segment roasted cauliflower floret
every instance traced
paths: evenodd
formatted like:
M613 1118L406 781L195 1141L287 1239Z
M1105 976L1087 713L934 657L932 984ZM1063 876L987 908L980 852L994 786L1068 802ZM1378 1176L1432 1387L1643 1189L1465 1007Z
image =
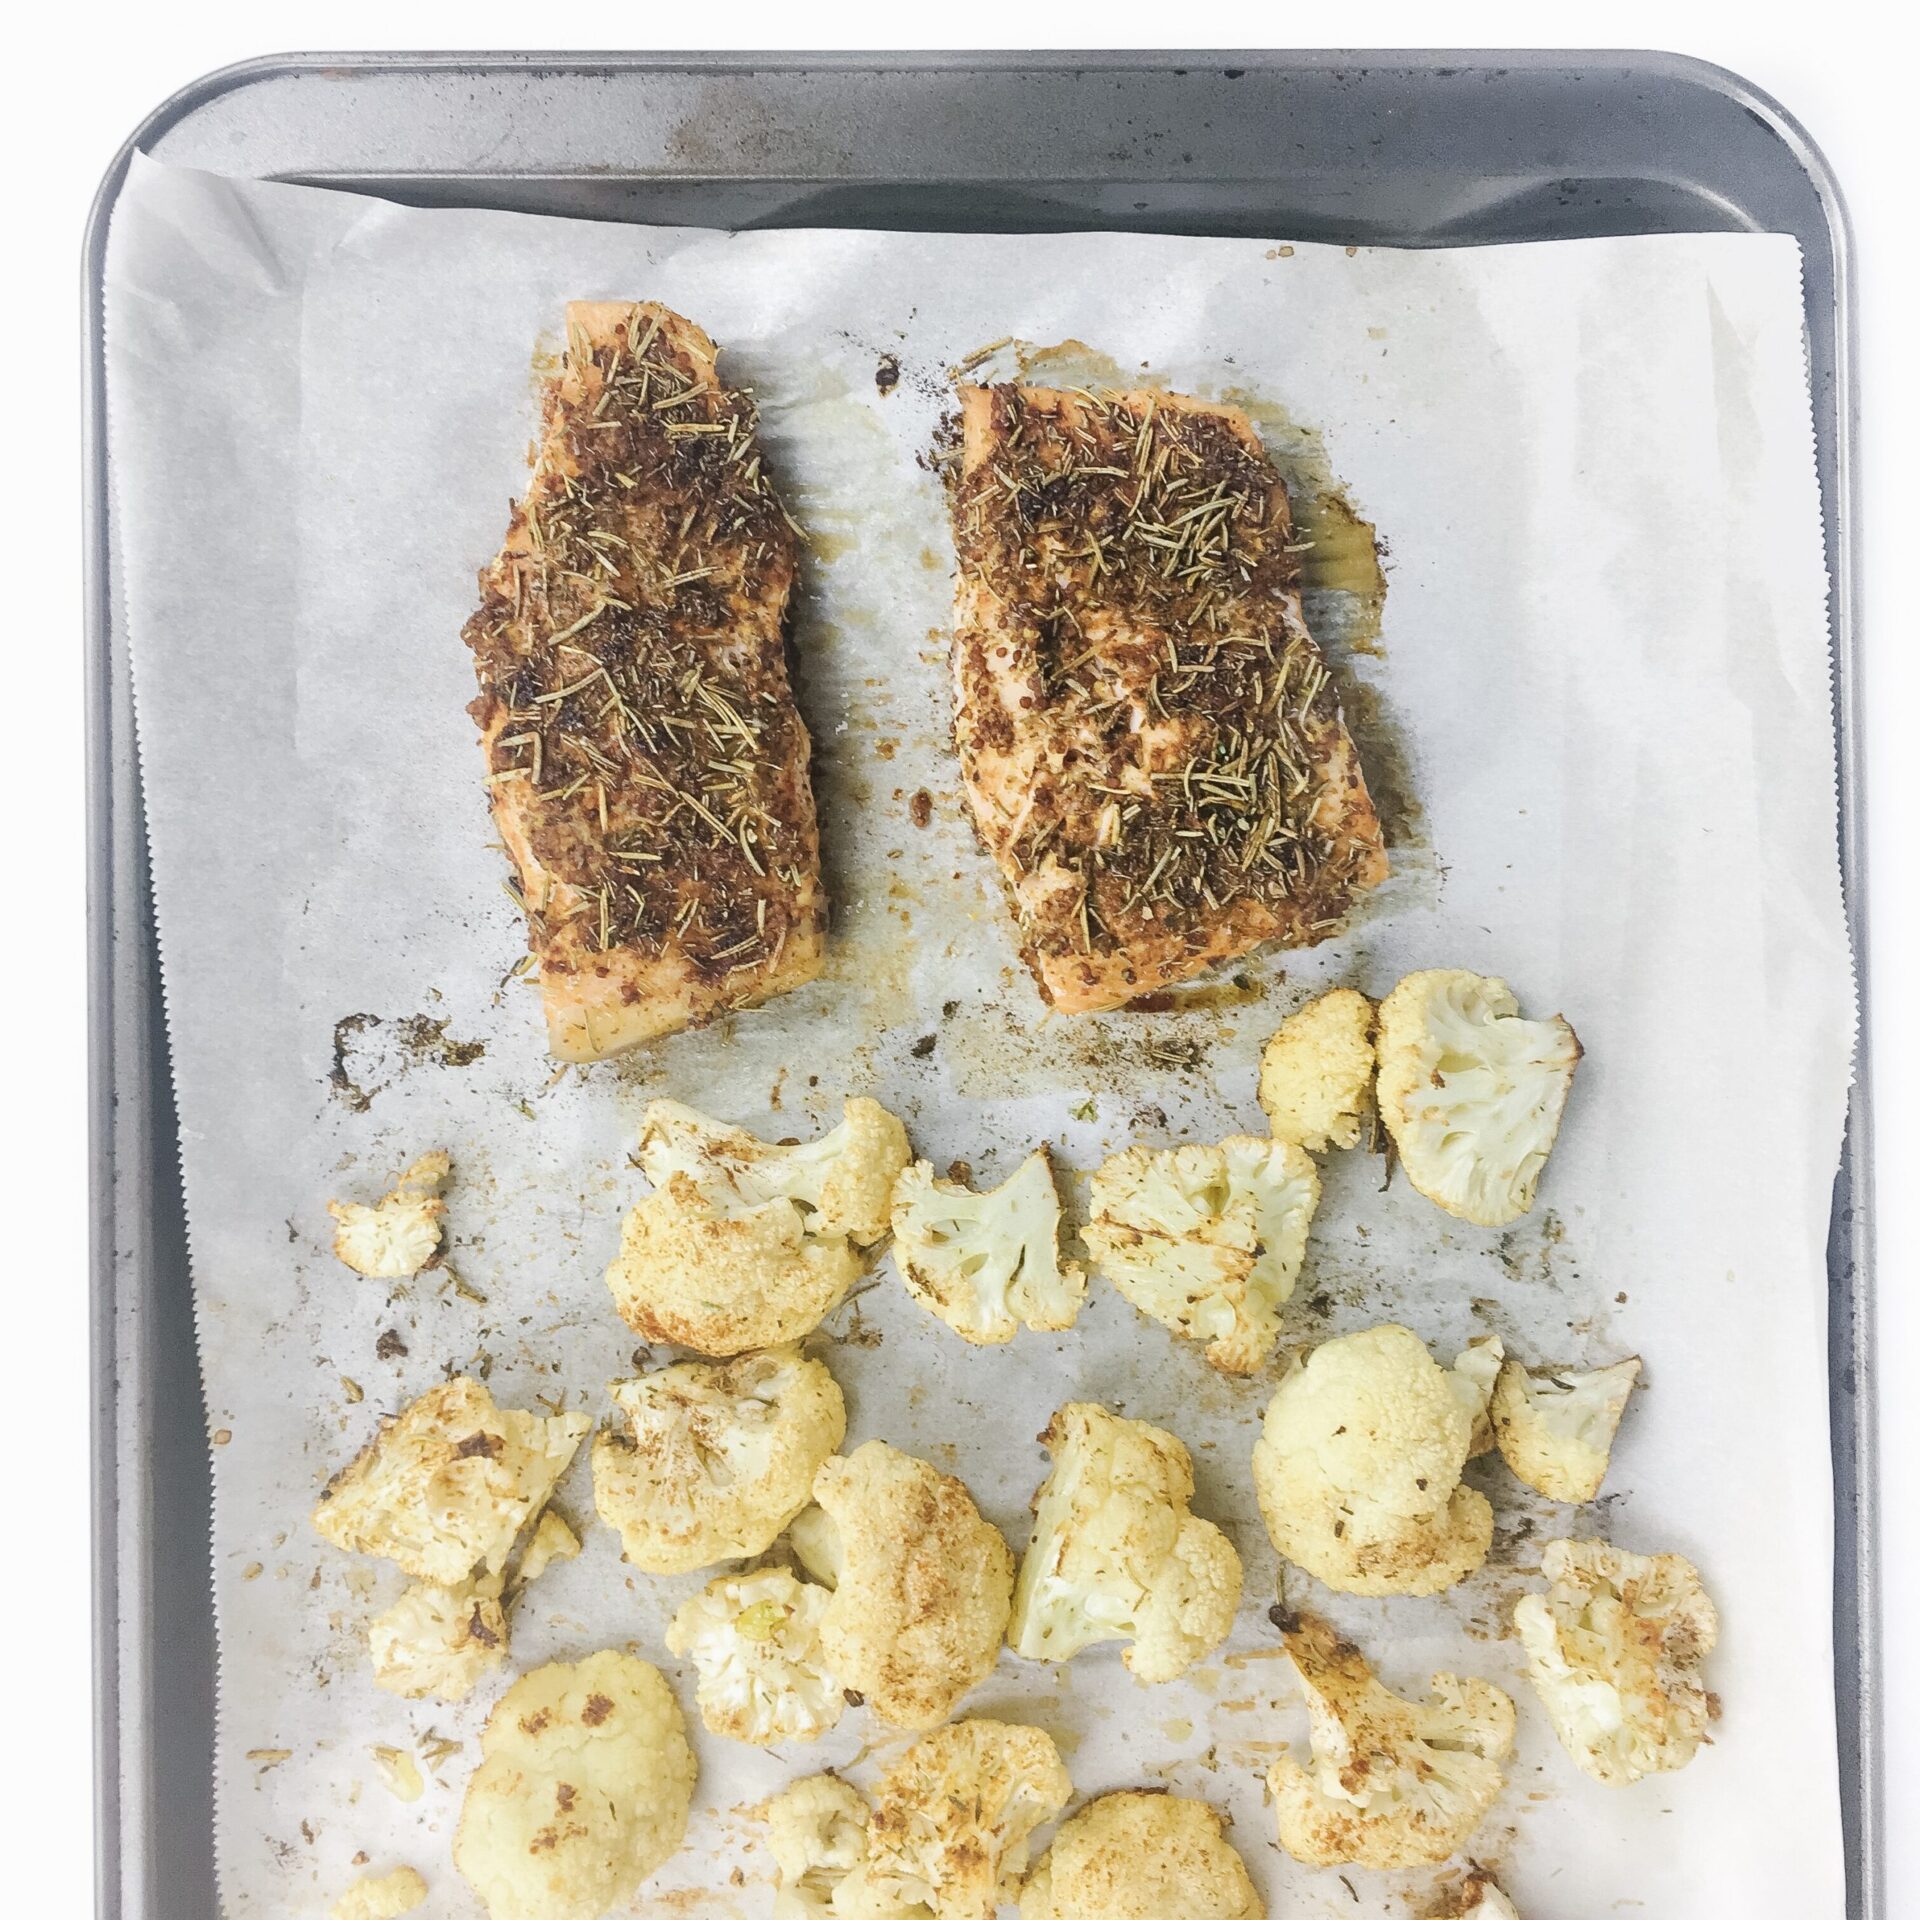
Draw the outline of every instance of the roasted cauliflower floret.
M1266 1909L1252 1885L1244 1861L1226 1838L1221 1815L1205 1802L1162 1792L1120 1791L1102 1795L1065 1822L1024 1883L1019 1900L1019 1920L1264 1920Z
M450 1588L423 1583L411 1584L399 1601L371 1621L368 1633L375 1685L408 1698L436 1698L452 1702L465 1699L485 1676L504 1663L508 1648L508 1625L501 1598L501 1577L497 1573Z
M1547 1498L1578 1504L1596 1498L1608 1467L1612 1443L1641 1367L1635 1356L1605 1369L1584 1373L1566 1369L1530 1370L1514 1359L1501 1368L1491 1405L1491 1420L1500 1453L1517 1478Z
M413 1867L401 1867L384 1875L363 1877L355 1882L330 1909L330 1920L399 1920L425 1903L428 1890L424 1878Z
M1546 1546L1541 1565L1550 1586L1544 1595L1526 1595L1515 1606L1514 1622L1535 1688L1561 1742L1581 1770L1608 1785L1628 1785L1654 1772L1677 1770L1693 1759L1716 1709L1700 1673L1718 1638L1718 1614L1693 1565L1678 1554L1639 1556L1595 1540L1557 1540Z
M1491 1412L1493 1395L1505 1357L1503 1343L1496 1335L1476 1337L1456 1358L1452 1370L1453 1384L1473 1422L1469 1457L1476 1457L1491 1450L1495 1444Z
M1059 1250L1060 1205L1046 1148L1036 1149L1009 1180L993 1190L976 1192L965 1185L935 1178L929 1162L915 1162L895 1182L892 1206L893 1257L907 1287L917 1300L969 1341L984 1346L1009 1341L1022 1323L1035 1331L1059 1331L1073 1326L1085 1292L1085 1272L1077 1263L1062 1259Z
M867 1830L868 1859L848 1873L835 1896L834 1912L846 1920L890 1920L901 1910L938 1920L990 1920L1001 1900L1014 1898L1034 1831L1057 1814L1071 1797L1071 1783L1052 1740L1037 1728L972 1718L941 1727L915 1743L878 1782Z
M454 1862L496 1920L594 1920L631 1900L641 1883L675 1852L685 1832L696 1772L681 1713L663 1676L650 1664L622 1652L600 1651L578 1664L548 1664L521 1677L496 1703L481 1734L481 1762L469 1781L453 1848Z
M1448 1212L1481 1226L1506 1226L1532 1208L1540 1176L1555 1140L1582 1048L1565 1018L1525 1020L1507 983L1460 969L1411 973L1395 987L1379 1007L1377 1102L1408 1178L1417 1190Z
M1358 1145L1373 1098L1375 1009L1366 996L1350 988L1337 988L1313 999L1288 1016L1266 1046L1262 1058L1257 1095L1275 1136L1313 1152Z
M836 1585L819 1625L827 1669L893 1725L915 1729L936 1726L992 1668L1009 1619L1013 1558L1000 1532L982 1517L962 1481L882 1442L869 1441L847 1456L827 1459L814 1479L813 1494L835 1537L827 1551L840 1559Z
M1408 1701L1379 1684L1361 1654L1319 1619L1296 1615L1283 1625L1284 1639L1305 1691L1310 1717L1310 1758L1304 1766L1291 1752L1280 1756L1268 1773L1282 1847L1305 1864L1322 1867L1350 1863L1378 1870L1440 1863L1462 1846L1498 1797L1503 1784L1501 1764L1511 1747L1516 1715L1511 1698L1488 1682L1437 1673L1427 1703Z
M628 1431L601 1432L592 1455L595 1501L602 1518L619 1531L629 1561L650 1573L677 1573L763 1552L810 1499L814 1475L844 1438L846 1419L842 1394L825 1364L788 1345L718 1363L686 1360L611 1387Z
M830 1598L825 1589L802 1583L784 1569L771 1568L744 1575L720 1577L680 1607L665 1640L674 1655L691 1658L698 1672L696 1698L704 1723L713 1733L763 1747L787 1740L814 1740L837 1724L845 1704L842 1689L824 1665L819 1642L820 1621Z
M1007 1643L1028 1659L1063 1661L1099 1640L1132 1639L1124 1661L1137 1678L1152 1682L1172 1680L1220 1644L1230 1631L1241 1593L1242 1571L1236 1551L1219 1528L1189 1511L1194 1485L1189 1451L1174 1435L1144 1422L1125 1419L1094 1403L1069 1403L1056 1412L1040 1440L1054 1457L1051 1473L1036 1495L1031 1540L1020 1564Z
M838 1913L835 1896L845 1877L867 1862L869 1804L854 1787L832 1774L821 1774L799 1780L765 1804L769 1845L779 1876L772 1920L816 1920ZM911 1920L905 1909L867 1908L871 1920Z
M312 1517L316 1529L336 1547L390 1558L414 1579L449 1588L503 1568L523 1528L545 1505L592 1422L584 1415L543 1416L497 1408L486 1385L461 1375L425 1393L396 1417L384 1418L374 1440L328 1484Z
M373 1205L335 1200L328 1202L328 1211L336 1223L333 1246L336 1256L364 1278L406 1279L433 1263L439 1256L445 1204L440 1195L450 1173L450 1155L440 1149L413 1162L383 1199Z
M566 1521L550 1509L542 1513L514 1571L515 1591L523 1591L555 1563L573 1559L581 1553L581 1542Z
M640 1334L720 1357L800 1339L838 1303L862 1269L859 1250L887 1232L892 1185L911 1156L900 1120L868 1098L848 1100L842 1124L808 1145L780 1148L674 1102L655 1102L648 1107L639 1147L639 1162L655 1190L626 1215L620 1253L605 1275L621 1315Z
M1279 1311L1297 1282L1320 1189L1317 1171L1303 1149L1284 1141L1236 1135L1218 1144L1156 1150L1135 1145L1108 1159L1091 1178L1091 1218L1083 1236L1101 1269L1133 1305L1183 1336L1206 1343L1206 1360L1223 1372L1242 1376L1256 1372L1274 1350L1279 1334Z
M1475 1871L1459 1889L1455 1898L1436 1920L1519 1920L1517 1910L1501 1889L1482 1873Z
M1406 1329L1389 1323L1326 1343L1284 1378L1270 1403L1252 1456L1255 1488L1271 1539L1282 1554L1333 1589L1360 1594L1435 1594L1480 1567L1492 1538L1492 1510L1483 1495L1459 1484L1475 1428L1471 1387L1435 1363L1420 1340Z

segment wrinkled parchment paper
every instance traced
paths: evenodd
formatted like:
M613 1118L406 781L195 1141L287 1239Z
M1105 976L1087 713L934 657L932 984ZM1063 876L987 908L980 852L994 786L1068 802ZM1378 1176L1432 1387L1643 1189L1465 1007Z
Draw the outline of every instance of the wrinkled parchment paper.
M1082 1174L1115 1146L1257 1128L1256 1049L1287 1008L1332 981L1383 991L1412 966L1453 963L1507 975L1531 1011L1566 1010L1588 1052L1537 1211L1504 1234L1453 1223L1364 1153L1335 1156L1286 1338L1296 1345L1394 1316L1449 1353L1483 1329L1534 1361L1647 1360L1597 1512L1550 1507L1489 1460L1470 1470L1500 1513L1489 1567L1443 1600L1335 1601L1289 1572L1288 1598L1326 1607L1406 1691L1444 1667L1496 1677L1521 1706L1509 1789L1474 1844L1529 1916L1834 1914L1841 1886L1832 1722L1823 1246L1854 1018L1836 862L1824 581L1793 242L1727 234L1414 253L1204 239L689 232L398 206L140 164L114 216L107 309L120 611L130 630L217 1490L219 1877L231 1916L318 1914L357 1870L417 1863L447 1920L477 1913L447 1851L492 1683L464 1707L402 1702L372 1688L361 1631L401 1578L321 1544L305 1517L322 1482L391 1410L457 1367L487 1368L497 1396L603 1410L635 1352L599 1277L641 1182L626 1158L646 1099L676 1095L777 1135L809 1133L862 1090L902 1110L922 1151L998 1180L1038 1138ZM1019 343L1085 342L1037 366L1142 369L1182 390L1247 397L1305 498L1330 474L1390 554L1379 639L1362 589L1331 576L1309 603L1393 804L1396 876L1340 940L1241 968L1244 984L1176 1011L1066 1020L1043 1013L958 804L942 669L952 567L940 483L922 463L956 360L1009 335L988 372L1022 365ZM700 319L762 402L768 459L813 547L797 634L837 923L828 976L800 993L620 1062L556 1077L546 1055L484 802L460 626L526 469L538 352L554 350L567 297L657 297ZM1305 1720L1267 1615L1279 1574L1251 1493L1248 1453L1271 1382L1227 1383L1097 1279L1077 1330L975 1351L919 1310L886 1267L816 1341L849 1394L852 1442L879 1434L957 1470L1018 1547L1052 1406L1089 1396L1175 1428L1196 1450L1200 1499L1244 1554L1248 1596L1230 1646L1182 1684L1138 1687L1108 1646L1059 1669L1003 1661L969 1703L1054 1732L1081 1793L1163 1782L1226 1807L1257 1879L1286 1914L1397 1915L1444 1876L1310 1873L1277 1851L1261 1775ZM1581 1777L1554 1743L1503 1623L1556 1532L1694 1556L1724 1610L1716 1741L1686 1773L1613 1792ZM763 1915L771 1863L749 1807L790 1777L898 1751L858 1710L821 1744L762 1754L694 1733L702 1771L688 1844L641 1898L644 1913ZM664 1665L691 1713L691 1674L664 1654L664 1623L699 1581L637 1575L593 1516L584 1452L561 1497L588 1549L537 1585L517 1618L513 1667L625 1643ZM451 1148L450 1268L393 1288L357 1279L329 1254L328 1197L373 1198L411 1155ZM382 1785L370 1749L457 1741L410 1805Z

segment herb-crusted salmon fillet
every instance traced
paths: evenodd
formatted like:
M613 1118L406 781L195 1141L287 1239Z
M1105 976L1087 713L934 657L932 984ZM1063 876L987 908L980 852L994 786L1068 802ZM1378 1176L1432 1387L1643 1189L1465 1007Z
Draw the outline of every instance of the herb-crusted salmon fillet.
M470 710L481 728L494 818L513 864L541 977L551 1050L564 1061L597 1059L813 978L821 964L825 916L806 730L793 702L786 657L786 612L795 574L797 537L764 472L751 398L720 383L714 344L698 326L656 303L574 303L567 310L568 351L548 394L534 471L498 556L481 574L482 603L465 628L481 690Z
M963 386L961 458L953 505L959 572L953 659L957 744L976 827L1007 882L1026 957L1047 999L1067 1012L1111 1008L1271 941L1308 946L1331 934L1355 899L1388 872L1379 823L1326 666L1304 622L1287 492L1244 412L1172 394L999 387Z

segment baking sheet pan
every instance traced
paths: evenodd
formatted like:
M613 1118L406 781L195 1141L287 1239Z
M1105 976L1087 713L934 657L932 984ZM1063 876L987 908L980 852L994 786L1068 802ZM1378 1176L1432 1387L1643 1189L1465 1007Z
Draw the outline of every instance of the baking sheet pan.
M205 83L141 130L139 145L184 164L374 190L399 199L700 223L1045 227L1100 225L1444 244L1663 228L1758 227L1795 231L1806 253L1810 352L1835 603L1845 860L1857 949L1861 909L1854 752L1845 233L1833 193L1790 125L1728 77L1658 58L1173 55L1063 61L356 59L269 61ZM104 480L97 457L90 473L94 580L96 1265L99 1338L103 1912L166 1915L212 1912L206 1763L213 1696L205 1559L205 1466L121 662L111 658ZM1870 1490L1863 1345L1868 1212L1851 1172L1865 1135L1864 1089L1836 1196L1832 1274L1837 1517L1836 1609L1854 1913L1875 1907ZM94 264L114 181L96 218Z

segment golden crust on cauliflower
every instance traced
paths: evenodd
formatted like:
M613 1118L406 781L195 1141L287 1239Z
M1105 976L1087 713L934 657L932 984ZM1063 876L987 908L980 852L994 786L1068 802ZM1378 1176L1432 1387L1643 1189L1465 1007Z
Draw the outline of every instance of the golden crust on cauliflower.
M621 1250L605 1276L623 1319L648 1340L672 1342L718 1358L796 1340L815 1329L862 1271L859 1251L886 1233L893 1183L911 1156L900 1120L868 1098L847 1100L842 1124L808 1145L780 1148L672 1101L651 1103L642 1130L638 1159L654 1190L625 1216Z
M1283 1379L1269 1405L1253 1455L1255 1489L1270 1537L1283 1555L1335 1590L1367 1595L1438 1593L1481 1566L1491 1541L1492 1511L1484 1495L1459 1483L1474 1437L1471 1398L1457 1378L1436 1364L1416 1335L1389 1323L1326 1343Z
M843 1690L826 1667L820 1645L820 1622L829 1600L826 1589L802 1583L783 1568L767 1568L749 1574L719 1577L681 1606L665 1635L669 1651L692 1660L698 1672L696 1698L704 1724L715 1734L756 1745L815 1740L838 1723L845 1705Z
M1527 1485L1549 1499L1579 1504L1596 1498L1609 1464L1612 1443L1640 1370L1640 1359L1633 1357L1592 1373L1551 1368L1532 1371L1516 1360L1508 1360L1500 1371L1491 1402L1491 1420L1498 1447L1509 1468Z
M1033 1832L1065 1807L1073 1788L1053 1741L1039 1728L971 1718L941 1727L919 1740L878 1781L867 1829L868 1858L841 1881L834 1910L848 1920L875 1920L903 1908L941 1920L990 1920L1000 1900L1014 1898Z
M546 1503L592 1422L584 1415L541 1416L497 1407L486 1385L460 1375L425 1393L395 1417L384 1418L374 1439L328 1484L313 1515L313 1526L336 1547L390 1558L416 1579L446 1588L503 1568L520 1533Z
M1375 1068L1374 1032L1375 1010L1368 997L1350 988L1336 988L1308 1002L1286 1018L1263 1050L1257 1095L1275 1137L1313 1152L1357 1146L1366 1123Z
M1548 1592L1524 1596L1515 1606L1514 1622L1536 1691L1563 1746L1585 1773L1608 1785L1624 1785L1687 1765L1704 1739L1716 1707L1700 1673L1718 1639L1718 1614L1692 1563L1677 1554L1635 1555L1596 1540L1555 1540L1541 1558Z
M1099 1267L1133 1305L1185 1337L1205 1342L1208 1363L1229 1374L1251 1375L1263 1365L1279 1340L1279 1310L1294 1291L1320 1192L1318 1174L1305 1151L1289 1142L1239 1135L1213 1145L1187 1145L1167 1150L1133 1146L1107 1159L1091 1178L1091 1219L1083 1236Z
M548 1664L522 1677L496 1702L481 1737L482 1758L468 1785L453 1848L454 1862L496 1920L594 1920L630 1900L645 1879L673 1854L685 1832L696 1770L679 1707L659 1670L628 1654L603 1650L576 1664Z
M501 1577L498 1573L450 1587L414 1582L399 1600L369 1623L368 1636L375 1685L407 1698L436 1698L452 1702L466 1698L483 1678L506 1661L509 1627L501 1598Z
M1018 1655L1034 1660L1065 1661L1094 1642L1131 1638L1124 1664L1143 1682L1171 1681L1218 1646L1230 1632L1241 1593L1242 1571L1237 1553L1219 1528L1189 1511L1194 1485L1190 1454L1178 1437L1147 1423L1123 1418L1094 1403L1070 1403L1057 1410L1040 1440L1054 1457L1051 1473L1033 1499L1034 1524L1016 1584L1007 1642Z
M1376 1100L1408 1178L1416 1189L1452 1215L1486 1227L1508 1225L1532 1208L1540 1176L1556 1138L1582 1048L1566 1019L1525 1020L1506 982L1459 969L1435 969L1410 974L1380 1003Z
M409 1866L404 1866L383 1875L361 1877L329 1908L330 1920L397 1920L424 1904L428 1891L426 1882L417 1870Z
M628 1560L650 1573L679 1573L763 1552L811 1498L815 1474L844 1438L846 1418L842 1393L825 1364L789 1344L722 1362L680 1361L610 1389L627 1428L596 1435L592 1455L595 1502L602 1518L619 1531Z
M1339 1638L1325 1621L1294 1615L1283 1623L1283 1637L1306 1694L1310 1721L1310 1758L1304 1766L1291 1752L1280 1755L1268 1773L1282 1847L1313 1867L1352 1864L1384 1870L1440 1863L1462 1846L1497 1799L1503 1785L1502 1763L1511 1748L1515 1722L1513 1702L1502 1690L1484 1681L1436 1673L1427 1703L1409 1701L1381 1686L1357 1649Z
M333 1246L336 1256L364 1278L405 1279L438 1261L445 1205L440 1193L450 1174L450 1155L438 1149L413 1162L383 1198L373 1205L330 1200L327 1210L336 1223Z
M912 1730L936 1726L993 1667L1009 1615L1013 1576L1012 1554L1000 1532L982 1516L962 1481L880 1441L869 1441L847 1456L827 1459L814 1479L813 1496L832 1528L839 1564L836 1586L821 1621L821 1642L829 1669L886 1721Z
M838 1913L835 1896L842 1882L868 1859L868 1804L859 1791L833 1774L820 1774L799 1780L765 1803L769 1845L779 1877L772 1920L816 1920ZM905 1910L868 1907L871 1920L908 1920Z
M1236 1849L1226 1840L1222 1815L1205 1802L1165 1792L1119 1791L1103 1795L1066 1820L1027 1878L1019 1898L1019 1920L1200 1920L1263 1920L1266 1910Z
M935 1177L930 1162L920 1161L907 1168L895 1183L892 1205L893 1258L905 1284L918 1301L973 1344L988 1345L1008 1342L1022 1324L1035 1331L1061 1331L1074 1325L1086 1289L1085 1271L1059 1254L1060 1205L1047 1149L1042 1145L999 1187L985 1192Z

